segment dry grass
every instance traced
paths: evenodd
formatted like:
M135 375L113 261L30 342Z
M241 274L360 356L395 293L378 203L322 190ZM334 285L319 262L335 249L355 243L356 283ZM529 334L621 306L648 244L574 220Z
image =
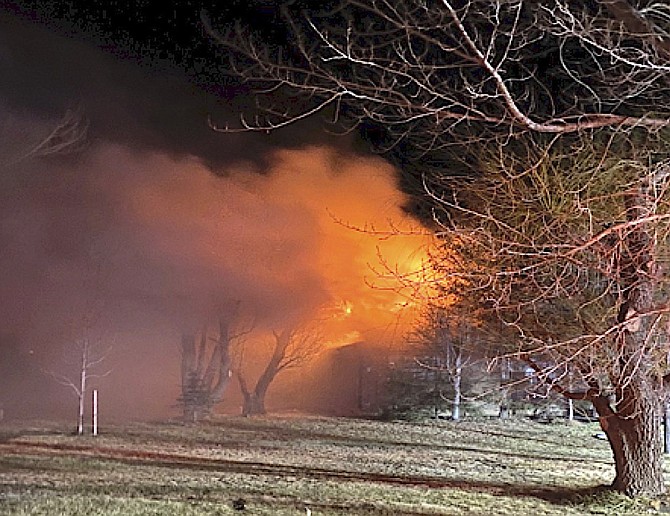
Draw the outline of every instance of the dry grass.
M302 417L277 417L253 419L229 417L200 426L173 424L140 424L106 428L99 437L76 437L54 424L0 427L0 515L205 515L240 514L297 515L309 508L314 516L324 514L454 514L511 515L646 514L667 508L655 502L643 500L632 501L601 488L613 479L613 466L607 444L591 437L598 429L591 425L545 425L523 421L481 421L413 423L385 423L373 421ZM233 500L244 500L245 511L234 510Z

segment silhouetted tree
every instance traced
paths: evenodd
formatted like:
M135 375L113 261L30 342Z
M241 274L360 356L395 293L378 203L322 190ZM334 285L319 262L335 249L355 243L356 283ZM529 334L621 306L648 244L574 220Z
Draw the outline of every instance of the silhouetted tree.
M573 400L588 400L595 406L614 453L617 475L614 486L631 494L662 492L660 422L668 375L666 360L668 345L668 277L663 271L670 250L668 178L670 174L670 153L648 153L629 140L631 148L611 138L599 155L599 144L586 139L580 148L576 144L526 148L520 161L511 151L488 160L486 174L462 184L451 198L435 197L435 220L445 222L439 239L443 258L436 271L448 292L451 277L467 283L470 295L459 298L459 305L483 307L498 327L502 323L500 355L523 360L533 371L536 382ZM527 158L533 158L533 167L527 165Z
M243 397L242 415L246 416L261 415L266 413L265 400L268 389L279 373L286 370L302 366L317 355L323 344L320 333L315 327L307 326L300 328L286 328L280 332L273 332L273 342L271 355L252 390L249 385L244 372L244 357L240 356L240 364L237 371L237 376Z
M214 406L222 401L233 374L232 367L233 346L252 330L240 327L238 317L237 310L233 316L227 314L219 317L217 335L212 335L206 326L200 333L199 338L193 334L183 334L181 341L181 395L180 400L183 410L183 419L188 422L196 422L210 415Z
M76 343L76 350L79 356L76 357L77 363L77 374L70 376L53 371L47 371L58 383L71 389L77 397L78 402L77 425L77 435L83 435L84 431L85 407L87 395L90 390L90 382L94 379L104 377L110 374L111 370L102 371L101 368L107 356L109 350L101 351L99 344L94 344L89 337L84 337Z
M453 420L461 419L464 386L468 370L473 376L470 381L480 374L485 357L485 348L482 343L477 342L475 323L449 307L429 306L425 308L424 313L411 337L415 344L415 361L419 366L431 372L437 382L435 386L439 400L447 403Z

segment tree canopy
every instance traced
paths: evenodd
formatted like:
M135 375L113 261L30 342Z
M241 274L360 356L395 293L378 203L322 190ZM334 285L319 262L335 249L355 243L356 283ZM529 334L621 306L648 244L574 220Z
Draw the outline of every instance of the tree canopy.
M527 361L549 388L594 402L617 463L614 487L631 495L663 493L659 431L660 408L665 396L668 348L666 282L667 232L668 127L670 123L670 6L646 0L470 0L436 1L340 0L314 10L297 1L285 4L281 14L290 37L280 46L275 38L266 40L239 24L224 32L206 12L202 18L210 34L233 51L233 64L240 75L258 88L258 106L242 119L242 130L273 130L326 110L339 125L368 129L378 147L410 173L406 183L424 208L425 219L439 235L440 248L436 281L456 287L462 303L476 303L500 328L502 350Z

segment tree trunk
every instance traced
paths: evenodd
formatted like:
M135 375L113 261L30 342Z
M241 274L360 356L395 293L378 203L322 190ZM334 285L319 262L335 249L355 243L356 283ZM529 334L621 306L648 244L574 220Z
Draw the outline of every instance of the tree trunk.
M183 334L181 343L182 355L181 367L182 389L181 401L183 408L183 421L194 423L209 416L214 406L222 400L230 382L232 374L231 369L232 361L230 349L231 345L231 338L229 334L229 322L224 316L219 319L219 336L208 359L208 335L206 326L202 331L198 346L194 334Z
M599 410L601 425L607 436L612 450L615 463L616 475L612 485L614 489L632 497L641 496L656 497L665 492L662 468L662 444L660 438L661 412L658 397L652 392L637 388L641 382L637 382L627 388L627 394L619 403L622 407L621 411L615 413L610 410Z
M499 419L510 419L510 413L509 398L507 389L503 389L502 397L499 408Z
M508 358L503 358L501 365L501 379L500 384L501 394L501 398L499 410L499 419L508 419L510 415L510 408L509 406L510 402L509 398L510 396L508 384L509 383L511 374L509 360Z
M670 451L670 401L666 399L663 404L664 406L664 453L669 455Z
M208 410L210 410L214 405L222 400L232 377L232 360L230 347L231 343L230 330L228 320L222 317L219 321L219 341L217 342L218 356L218 380L214 386L210 387L209 400L209 405Z
M657 389L658 373L655 369L655 360L648 344L658 329L647 314L653 310L657 284L656 239L653 229L649 224L636 224L626 234L619 258L619 283L622 302L619 307L617 321L623 328L617 337L618 351L617 374L612 377L615 394L615 402L613 406L602 395L594 400L603 429L606 433L613 452L616 474L612 487L629 496L659 496L665 492L662 467L661 416L661 400ZM648 176L641 179L639 188L634 189L625 198L627 220L633 224L655 213L655 198L659 186L658 182L666 178Z
M263 390L258 388L258 385L252 392L248 387L247 383L244 377L241 373L238 373L238 380L243 397L242 416L247 417L266 414L265 405L265 395L267 391L267 387Z
M182 415L184 422L193 423L197 421L195 406L196 406L195 395L198 379L194 373L196 357L195 350L195 337L191 334L182 334L181 341L181 393Z
M255 392L251 392L244 395L244 399L242 411L242 415L245 417L248 417L266 414L265 403L265 392L261 395Z
M452 420L456 421L460 420L460 415L462 392L461 394L462 372L463 368L461 351L459 350L455 358L455 368L453 378L454 395L452 409Z
M613 452L616 469L616 476L612 485L614 489L622 492L631 497L640 496L657 496L666 492L663 480L661 459L662 453L661 444L658 438L660 430L660 420L647 416L643 416L629 420L619 421L619 431L607 433Z
M77 435L83 435L84 431L84 417L85 401L84 397L85 395L83 391L78 394L78 418L77 431ZM82 373L82 380L85 378Z
M266 394L270 385L278 373L282 368L282 362L285 357L287 349L291 341L292 331L285 328L280 334L275 333L275 345L272 356L263 372L259 378L253 391L248 388L246 381L241 372L238 373L238 379L244 400L242 414L244 416L262 415L266 413L265 406L265 400Z

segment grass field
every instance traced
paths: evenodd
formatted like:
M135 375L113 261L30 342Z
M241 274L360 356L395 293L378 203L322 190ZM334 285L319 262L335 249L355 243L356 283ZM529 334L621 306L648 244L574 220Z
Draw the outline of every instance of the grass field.
M67 427L42 423L0 425L0 515L222 515L226 514L291 515L389 514L394 515L445 514L517 515L640 514L670 511L665 501L630 500L601 488L613 479L613 465L607 443L593 438L598 426L582 424L542 424L525 421L481 421L409 423L306 417L272 417L253 419L227 417L198 426L162 423L103 427L98 438L72 436Z

